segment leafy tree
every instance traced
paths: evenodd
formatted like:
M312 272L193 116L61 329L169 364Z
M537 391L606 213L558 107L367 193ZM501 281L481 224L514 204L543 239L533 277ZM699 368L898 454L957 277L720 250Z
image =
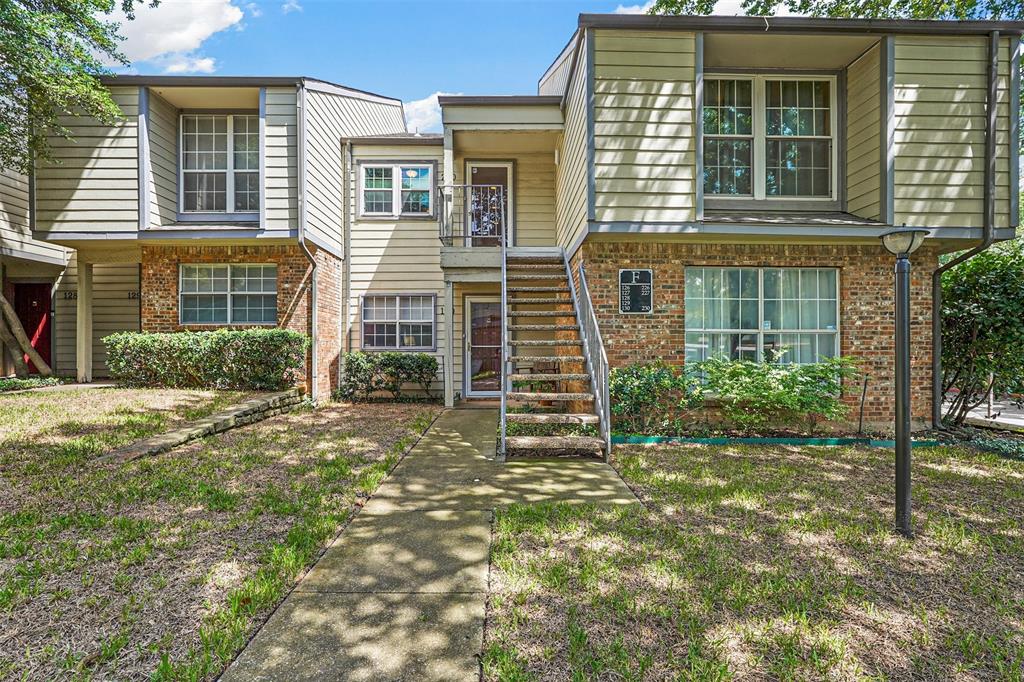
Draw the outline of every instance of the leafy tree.
M942 282L943 397L949 404L945 419L956 425L962 425L969 411L983 403L992 388L999 394L1020 392L1024 386L1024 290L1024 241L1017 239L993 247L944 273Z
M104 63L127 65L127 60L118 49L118 24L108 18L117 6L115 0L0 0L0 165L0 169L29 173L35 159L51 159L49 139L54 136L70 139L70 131L60 123L59 116L66 114L89 116L105 123L115 124L121 114L107 89L100 84L98 76L105 72ZM42 375L50 375L50 369L34 350L8 301L0 294L0 341L8 350L20 378L28 373L23 354L28 356ZM121 0L120 7L127 18L132 19L137 0Z
M892 19L940 19L971 20L986 19L1015 20L1024 18L1024 5L1018 0L921 0L742 0L741 7L745 14L756 16L774 16L781 7L798 14L820 17L843 18ZM648 13L659 15L676 15L689 14L706 15L712 12L717 0L657 0Z

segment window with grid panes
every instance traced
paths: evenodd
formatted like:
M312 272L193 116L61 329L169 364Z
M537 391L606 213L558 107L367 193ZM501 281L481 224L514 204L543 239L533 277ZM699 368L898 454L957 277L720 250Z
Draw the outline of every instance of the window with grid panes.
M706 196L805 199L831 199L834 194L834 82L830 78L751 76L707 77L704 81L704 100L702 116L704 139L704 190Z
M431 349L435 346L435 324L434 315L435 303L433 295L376 295L364 297L362 309L362 348L373 350L398 350Z
M756 268L734 267L687 267L685 271L685 335L686 357L688 361L699 361L716 356L743 360L812 363L838 354L838 271L833 268Z
M422 165L375 165L362 165L361 178L361 211L362 215L397 216L429 216L432 212L432 166Z
M256 264L231 265L225 264L181 265L179 285L179 318L181 324L245 324L274 325L277 321L277 294L276 290L277 270L276 265Z
M182 114L181 119L181 210L187 213L251 213L259 210L261 189L259 185L259 117L254 115L222 114Z

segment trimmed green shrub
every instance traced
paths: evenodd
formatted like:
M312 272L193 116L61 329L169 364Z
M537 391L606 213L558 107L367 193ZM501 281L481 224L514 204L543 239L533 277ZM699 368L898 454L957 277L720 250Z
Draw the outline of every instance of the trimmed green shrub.
M207 332L146 333L132 332L117 333L104 338L108 353L108 365L113 379L124 386L155 386L179 388L209 388L251 390L281 390L295 384L305 364L308 342L306 336L288 329L225 329Z
M28 378L22 379L11 377L6 377L0 378L0 393L53 386L71 382L71 379L52 376L48 377L32 376Z
M348 401L371 401L381 392L388 392L395 401L403 398L403 387L411 384L420 387L427 399L433 398L430 388L439 370L439 364L435 356L425 353L385 352L370 353L357 351L345 354L343 360L344 371L336 397Z
M699 381L690 371L673 368L662 361L650 363L639 363L609 370L609 382L610 408L617 431L633 434L658 435L669 435L677 432L682 428L679 422L682 412L701 404L703 396Z

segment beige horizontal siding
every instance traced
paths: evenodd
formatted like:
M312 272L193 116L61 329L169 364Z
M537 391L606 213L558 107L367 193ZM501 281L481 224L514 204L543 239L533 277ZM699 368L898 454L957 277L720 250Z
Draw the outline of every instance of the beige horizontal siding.
M695 34L684 32L610 31L597 30L595 34L594 65L594 220L601 222L619 221L640 222L682 222L695 220L697 190L694 170L696 166L695 75L696 43Z
M440 264L440 245L437 220L421 220L361 219L356 213L356 172L349 175L349 197L353 210L348 259L351 286L349 299L350 345L352 350L361 350L361 303L364 295L376 293L404 293L436 296L435 316L437 348L434 354L442 364L447 325L443 317L443 276ZM353 152L356 167L360 161L400 161L437 163L439 168L442 161L442 147L404 146L355 146ZM443 390L443 375L439 374L434 389Z
M896 224L932 227L981 227L983 220L983 211L988 39L984 37L897 36L895 42L894 216ZM1010 113L1009 108L1010 63L1009 38L1000 43L997 106L997 162L996 227L1009 227L1010 196L1016 189L1009 186Z
M881 49L877 44L848 67L846 80L847 116L846 180L847 210L852 214L872 219L880 218L880 176L881 149L880 122L880 61Z
M307 160L307 229L316 240L337 255L342 255L343 183L344 152L342 146L342 138L357 136L403 132L405 128L400 106L359 99L313 90L306 90L308 149L309 156Z
M267 228L277 230L296 229L298 224L297 126L297 93L294 87L275 87L266 89L265 138L265 181L264 196Z
M28 181L24 175L11 171L0 171L0 255L12 256L28 259L53 259L64 260L67 252L63 247L33 238L30 227Z
M587 47L585 39L580 46L580 56L577 60L566 97L564 130L559 143L559 162L555 174L555 212L557 245L570 249L585 232L588 218L588 186L589 164L588 156L587 97L588 66L586 56Z
M177 221L178 195L178 159L177 155L178 135L178 112L176 108L158 95L151 91L149 95L149 112L148 127L150 156L149 160L150 180L149 194L150 206L150 226L172 225Z
M39 162L36 172L36 225L39 232L57 234L64 232L134 233L138 226L138 87L115 87L110 90L124 117L115 126L109 126L83 116L61 116L59 122L71 131L73 140L54 137L51 142L56 163ZM87 179L98 169L103 169L107 180L121 180L116 184L98 183L68 184L66 180Z
M495 154L491 160L487 156L470 155L470 160L482 163L492 160L496 162L514 162L513 190L514 222L514 243L518 246L552 246L556 244L555 218L555 169L553 153ZM455 156L455 184L466 183L466 156Z
M538 95L556 95L560 96L564 94L573 60L574 49L574 45L571 43L558 59L557 64L553 65L549 72L542 78L538 84Z
M112 333L122 331L138 331L140 327L139 293L140 289L138 264L94 264L93 269L93 376L100 378L109 376L106 360L106 349L101 339ZM72 376L76 371L77 265L73 257L67 268L58 280L54 306L54 372Z

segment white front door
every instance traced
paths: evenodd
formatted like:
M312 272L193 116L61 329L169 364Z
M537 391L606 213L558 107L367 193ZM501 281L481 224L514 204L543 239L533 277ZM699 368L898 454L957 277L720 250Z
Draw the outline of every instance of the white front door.
M500 397L501 377L501 297L480 297L466 297L464 317L465 333L464 381L466 398L483 397Z

